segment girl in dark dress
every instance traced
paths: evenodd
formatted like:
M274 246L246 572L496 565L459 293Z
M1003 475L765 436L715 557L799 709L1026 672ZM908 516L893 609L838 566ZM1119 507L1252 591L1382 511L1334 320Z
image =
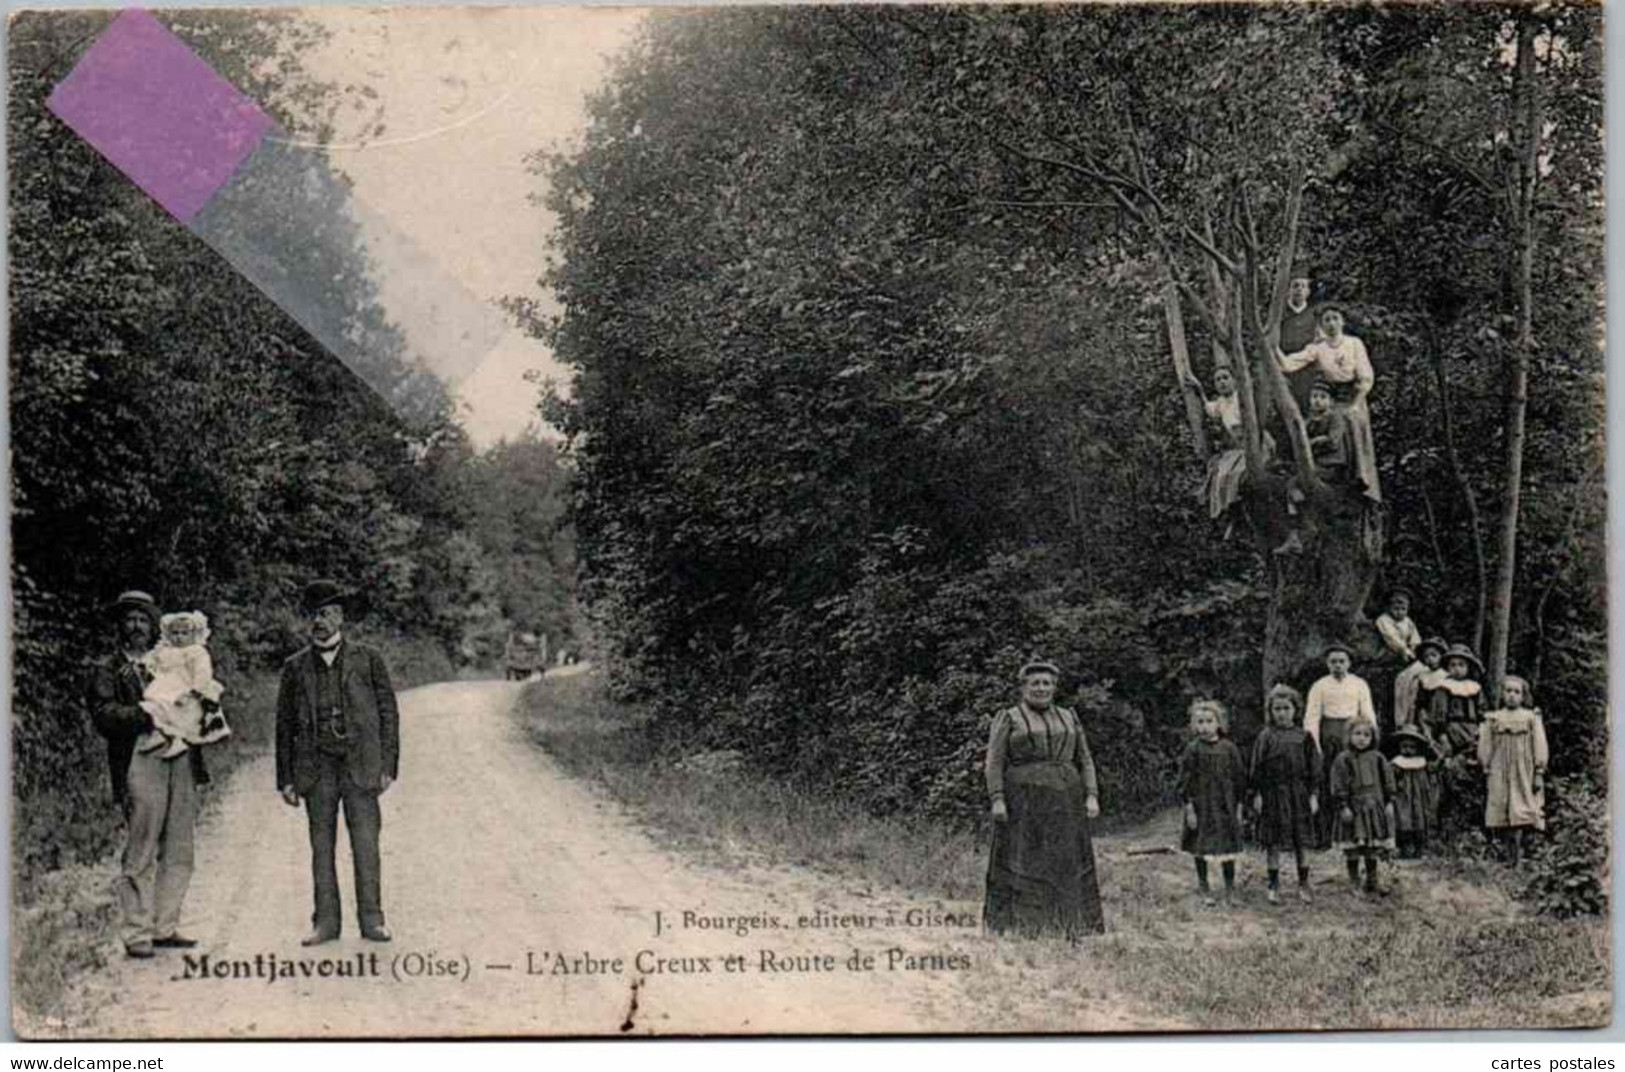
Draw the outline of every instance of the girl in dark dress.
M983 922L990 933L1061 934L1071 939L1104 931L1089 822L1099 814L1096 774L1083 729L1075 713L1053 704L1059 670L1051 663L1034 660L1021 669L1021 702L994 717L986 756L985 775L994 820Z
M1396 791L1395 804L1395 839L1400 860L1412 860L1420 857L1437 825L1438 801L1438 781L1435 769L1436 749L1423 731L1413 723L1399 727L1395 734L1394 746L1399 753L1392 761Z
M1209 885L1208 864L1215 859L1221 864L1227 905L1232 898L1235 878L1235 860L1241 849L1242 804L1246 787L1246 770L1241 754L1233 743L1219 735L1227 715L1222 705L1212 700L1197 700L1189 709L1190 728L1194 736L1183 753L1181 764L1181 791L1185 806L1185 824L1181 849L1194 856L1200 892L1205 905L1212 907L1216 904Z
M1307 905L1311 900L1306 852L1317 845L1315 818L1319 810L1322 763L1320 751L1313 737L1301 728L1302 696L1290 686L1278 684L1268 693L1266 726L1255 741L1249 775L1259 844L1265 849L1268 879L1267 900L1272 904L1279 904L1280 864L1281 849L1290 849L1294 855L1298 879L1297 898Z
M1375 747L1376 727L1372 721L1361 719L1350 725L1348 748L1335 759L1330 774L1330 791L1337 814L1335 836L1338 846L1343 849L1351 882L1359 885L1361 860L1365 869L1364 890L1378 893L1377 872L1379 860L1392 848L1395 823L1395 775L1388 761Z

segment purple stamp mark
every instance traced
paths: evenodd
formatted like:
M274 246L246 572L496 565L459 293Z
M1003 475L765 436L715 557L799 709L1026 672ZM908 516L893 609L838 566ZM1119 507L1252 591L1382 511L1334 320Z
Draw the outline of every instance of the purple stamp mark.
M47 101L50 110L181 222L188 223L232 176L274 126L273 120L146 11L132 9L121 12Z
M148 12L130 9L119 14L52 94L47 104L53 113L273 301L408 421L434 416L434 397L418 389L426 373L449 388L476 368L507 330L504 319L443 269L437 260L356 199L318 151L287 144L274 120ZM312 235L352 236L375 271L337 286L332 278L301 270ZM395 335L355 330L357 310L378 301L376 286L386 286L394 296L389 321Z

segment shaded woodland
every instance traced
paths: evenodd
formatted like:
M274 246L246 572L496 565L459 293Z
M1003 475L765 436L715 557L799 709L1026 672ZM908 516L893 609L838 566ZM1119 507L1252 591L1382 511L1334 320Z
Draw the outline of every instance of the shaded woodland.
M1307 686L1329 639L1376 651L1372 622L1390 588L1408 588L1421 627L1484 652L1491 682L1514 670L1532 679L1552 733L1560 832L1547 848L1558 877L1597 872L1606 742L1602 295L1601 10L1589 5L1362 8L1234 5L1175 8L814 8L659 14L620 63L580 150L537 156L543 200L561 221L545 278L564 311L517 303L577 374L572 396L548 404L579 474L574 505L585 596L620 692L651 705L651 731L673 752L734 747L765 771L864 801L872 810L979 818L986 719L1013 696L1014 669L1039 652L1068 671L1063 701L1084 713L1110 813L1130 814L1161 804L1189 700L1214 695L1231 706L1243 742L1257 729L1263 688L1277 679ZM1376 370L1370 403L1383 503L1350 514L1320 478L1272 353L1288 279L1300 269L1313 277L1313 302L1337 301ZM1238 379L1253 506L1274 511L1289 479L1303 488L1303 555L1276 556L1244 526L1211 521L1200 490L1210 445L1187 373L1207 384L1221 365ZM1275 428L1278 474L1263 463L1263 432Z
M432 420L408 426L282 312L45 109L46 96L112 17L110 13L27 13L12 22L10 38L10 387L13 633L12 718L17 868L25 875L98 856L117 837L102 742L93 732L81 697L86 663L110 644L100 608L125 588L146 588L167 608L205 611L229 709L253 696L253 681L303 643L296 607L301 586L315 576L337 576L368 591L374 612L360 628L389 648L404 681L443 678L459 666L493 661L512 626L569 635L574 565L564 510L570 474L550 444L532 437L476 454L433 378L420 378ZM300 77L298 59L320 30L292 15L186 11L164 18L224 75L251 90L293 128L321 133L335 89ZM292 245L299 270L347 280L347 322L383 363L400 360L401 339L377 301L355 229L335 228ZM259 724L237 707L239 728Z

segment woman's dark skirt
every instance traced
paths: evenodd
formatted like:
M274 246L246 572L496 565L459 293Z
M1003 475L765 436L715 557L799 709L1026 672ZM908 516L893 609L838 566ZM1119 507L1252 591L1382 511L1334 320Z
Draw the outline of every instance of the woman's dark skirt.
M1009 766L1004 779L1008 821L994 824L983 924L992 933L1057 934L1072 938L1105 931L1081 776L1073 767L1056 761Z

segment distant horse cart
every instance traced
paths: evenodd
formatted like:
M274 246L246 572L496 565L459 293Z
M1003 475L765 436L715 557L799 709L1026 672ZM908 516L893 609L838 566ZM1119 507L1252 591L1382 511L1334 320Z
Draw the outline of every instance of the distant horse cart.
M506 646L504 659L507 681L533 680L541 677L548 664L548 648L546 636L529 632L511 632Z

